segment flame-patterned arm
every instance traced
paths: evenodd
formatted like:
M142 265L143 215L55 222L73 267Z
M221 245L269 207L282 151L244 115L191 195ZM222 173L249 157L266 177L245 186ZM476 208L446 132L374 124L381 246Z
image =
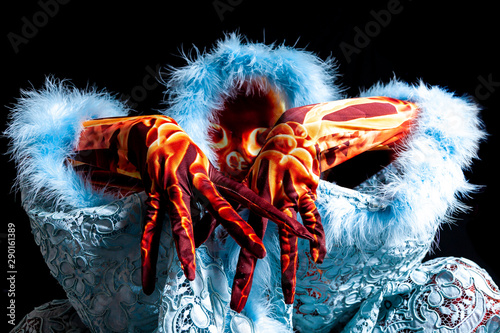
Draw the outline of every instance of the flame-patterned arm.
M312 239L302 224L292 220L246 187L229 179L218 172L209 162L207 158L173 119L163 116L140 116L136 117L97 119L84 122L79 141L72 162L76 165L81 164L94 167L93 169L120 175L139 180L147 195L146 206L146 214L143 225L143 235L141 244L142 276L143 289L146 294L152 293L155 287L156 267L162 223L162 218L166 212L169 215L177 253L186 277L190 280L194 279L196 270L195 249L201 240L205 240L212 229L208 228L198 228L207 234L194 235L191 214L191 204L196 198L205 197L209 203L206 208L215 219L222 224L239 245L257 258L263 258L266 252L261 240L256 234L251 226L240 217L232 207L220 194L216 187L232 194L234 198L255 212L273 220L282 228L301 237Z
M321 263L326 253L324 235L321 219L315 204L317 189L321 173L365 151L375 149L388 149L408 134L412 120L416 115L417 106L408 102L382 97L372 97L343 100L295 108L284 112L267 136L266 141L248 173L245 183L255 192L294 219L298 211L303 222L314 238L310 248L311 257L316 263ZM293 304L295 291L298 247L298 238L281 228L279 232L281 251L282 283L285 303ZM250 291L257 258L245 249L241 249L237 272L233 285L233 298L230 305L237 311L242 311ZM249 221L259 237L263 238L268 221L251 213Z

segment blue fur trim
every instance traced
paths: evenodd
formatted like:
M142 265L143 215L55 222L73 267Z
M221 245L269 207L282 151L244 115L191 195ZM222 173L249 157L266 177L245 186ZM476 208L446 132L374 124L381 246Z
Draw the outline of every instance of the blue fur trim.
M125 116L127 112L123 105L107 93L98 92L93 89L82 91L75 88L67 82L47 78L44 88L40 90L29 90L21 92L21 97L11 111L9 126L4 134L11 140L9 151L17 165L18 173L15 186L23 192L23 203L27 209L35 205L42 206L53 206L53 208L74 207L78 208L98 205L109 202L112 198L108 195L95 192L88 183L75 173L72 167L65 163L67 158L71 155L81 129L81 122L93 118L120 116Z
M327 236L328 260L332 260L343 248L354 247L362 252L372 247L389 246L410 240L425 243L432 239L439 225L448 220L456 210L465 209L459 198L475 189L464 177L463 170L469 167L485 134L478 116L479 108L468 100L438 87L428 87L423 84L411 85L395 80L387 84L378 84L360 94L364 96L387 96L415 102L419 106L420 112L415 129L399 149L398 159L388 167L353 191L325 182L319 183L317 204ZM200 54L185 67L173 70L167 85L170 106L164 113L175 118L210 158L210 152L207 137L209 122L215 119L225 100L235 95L245 82L250 84L248 89L275 90L285 97L287 108L342 98L339 89L333 86L334 73L331 61L324 62L310 53L282 46L242 43L241 38L233 34L217 44L211 52ZM127 115L127 110L109 94L92 90L80 91L66 83L48 79L44 89L25 91L12 111L10 124L5 133L11 140L10 151L18 167L17 187L23 190L25 207L46 206L52 211L57 207L85 207L101 205L115 198L94 191L64 163L71 154L81 129L81 121L93 118ZM279 298L279 267L279 243L275 226L270 224L264 241L269 255L258 262L252 291L245 311L261 331L290 331L282 319L291 314ZM221 250L229 280L233 279L239 248L232 239L227 239ZM303 260L307 246L301 241L301 254Z
M333 60L323 61L311 53L284 46L266 45L258 43L244 43L241 37L231 33L223 40L219 41L214 49L205 53L197 52L194 60L186 58L187 66L177 69L171 69L170 78L166 83L169 106L163 113L174 118L211 160L215 164L215 159L210 147L208 137L209 122L216 122L218 110L222 109L224 102L245 89L247 94L257 91L266 92L271 89L285 99L285 109L343 98L341 89L333 84L337 76ZM252 319L261 332L290 332L284 319L291 316L290 307L285 305L281 296L274 295L280 279L274 272L280 272L279 259L280 250L276 232L272 232L273 225L269 225L269 236L264 240L268 255L265 259L258 261L251 294L244 313ZM225 266L231 286L240 248L229 237L225 242Z
M263 91L272 89L285 98L285 109L337 99L341 97L339 88L333 84L337 74L332 60L323 61L311 53L284 46L266 45L258 43L243 43L241 37L233 33L217 43L216 47L211 52L203 53L197 51L196 59L191 60L186 56L187 66L171 70L170 78L166 83L169 107L163 113L174 118L211 160L215 162L208 143L207 129L217 116L217 110L222 109L224 101L236 95L246 83L247 94L256 89Z
M467 209L459 199L477 188L473 185L469 184L465 178L463 170L469 167L477 152L480 141L486 136L479 118L479 107L464 97L458 97L440 87L429 87L423 84L411 85L395 80L385 85L380 83L366 91L362 92L360 96L384 96L411 101L417 104L420 110L416 125L410 136L398 149L398 157L388 168L362 185L354 195L373 203L372 207L357 203L352 196L340 194L344 191L333 184L322 182L319 187L317 205L323 220L329 246L354 245L361 249L382 244L398 243L405 240L414 239L423 242L433 237L440 224L449 220L457 210Z
M337 260L344 262L346 252L365 258L365 266L359 263L349 269L370 269L370 257L376 249L404 248L408 242L422 245L414 249L423 257L441 224L450 220L455 211L465 209L459 198L475 190L475 186L468 183L462 170L469 167L485 134L478 116L478 106L439 87L428 87L423 84L413 86L402 82L394 81L386 85L379 84L360 94L364 96L386 96L415 102L419 107L420 111L415 128L407 140L399 147L398 158L384 170L353 190L344 188L324 181L320 182L316 204L326 232L327 256L323 265L326 271L337 264ZM269 256L257 262L253 285L244 313L255 321L257 328L276 326L276 331L286 332L287 328L280 322L279 318L286 318L287 314L280 302L280 276L269 272L280 272L279 243L275 226L271 223L268 227L264 241ZM307 316L295 318L299 327L316 330L327 329L333 320L330 313L314 316L314 322ZM333 280L331 285L319 283L313 287L324 297L331 294L331 300L316 306L337 307L336 301L341 302L347 291L335 293L338 281ZM228 246L228 275L233 276L239 248ZM299 262L308 262L305 256L310 244L300 239ZM296 287L306 291L311 280L303 281L299 279ZM401 263L391 262L388 266L395 267ZM228 240L229 246L234 241ZM411 259L418 260L418 255Z

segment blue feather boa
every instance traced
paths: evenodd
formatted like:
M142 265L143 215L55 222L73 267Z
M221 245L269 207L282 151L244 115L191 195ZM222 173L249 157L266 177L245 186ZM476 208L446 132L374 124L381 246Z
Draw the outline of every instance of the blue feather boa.
M279 302L279 246L276 230L270 227L264 240L269 255L259 261L252 291L244 313L262 330L289 331L292 311L295 329L327 331L342 323L344 317L356 309L366 300L387 289L391 282L402 281L421 260L430 247L433 238L440 225L450 219L456 211L466 209L459 199L475 189L465 178L463 171L469 167L485 134L478 114L480 109L466 97L460 97L442 88L426 86L422 83L413 85L394 80L386 84L380 83L363 92L359 96L386 96L415 102L420 108L417 124L410 137L399 147L398 158L386 168L353 190L322 181L318 189L317 205L327 234L328 256L320 270L313 266L307 256L307 244L301 243L296 307L292 310ZM193 59L188 59L185 67L171 70L166 86L168 99L164 114L173 117L213 161L215 156L210 147L208 137L209 123L216 120L224 102L243 90L247 93L273 90L281 95L287 108L344 98L341 89L335 85L336 72L333 60L323 61L311 53L284 46L245 43L233 33L221 41L209 52L197 52ZM64 162L70 156L81 129L79 124L86 119L128 115L128 109L109 94L91 89L83 91L53 79L47 79L45 89L25 91L12 110L10 125L5 133L11 140L10 152L18 166L17 186L23 192L25 209L66 210L103 205L119 199L94 190ZM230 286L239 249L232 240L224 238L219 229L216 237Z

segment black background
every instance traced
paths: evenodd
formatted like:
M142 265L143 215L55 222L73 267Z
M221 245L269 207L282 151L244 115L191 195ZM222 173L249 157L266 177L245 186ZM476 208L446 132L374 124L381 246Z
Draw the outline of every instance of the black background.
M498 64L499 34L496 2L487 1L462 2L452 1L426 1L394 0L362 2L277 1L270 5L270 1L237 0L168 2L82 1L60 1L58 7L48 6L51 15L45 14L42 4L56 1L35 1L19 1L2 9L2 33L3 79L1 121L3 132L7 120L8 106L13 104L21 88L41 87L47 74L69 79L77 86L83 88L90 84L118 94L130 95L135 108L142 113L150 113L162 107L163 87L144 80L149 74L148 67L154 70L165 65L180 66L186 64L179 56L181 49L190 50L193 44L201 50L209 48L227 32L237 31L254 41L292 45L314 52L322 58L335 57L339 66L340 82L350 96L356 96L360 88L368 87L380 80L387 81L395 75L409 83L421 79L429 84L445 86L460 95L467 94L477 99L483 108L482 117L490 134L489 140L481 145L480 158L466 174L471 183L486 186L467 201L472 211L457 216L456 224L441 230L439 243L430 257L453 256L469 258L488 270L498 284L500 280L498 216L499 196L498 156L500 73ZM54 299L66 297L63 290L51 276L33 239L26 216L20 206L20 197L9 192L15 175L14 165L2 154L2 236L1 263L2 273L7 271L6 226L9 221L16 224L16 322L35 307ZM37 24L36 31L24 30L30 36L15 47L9 37L22 36L26 22ZM390 6L395 8L383 24L377 22L375 16ZM358 48L347 57L340 45ZM6 279L2 279L3 299L7 299ZM359 36L360 29L368 34L364 41ZM2 153L6 150L7 141L2 138ZM7 320L2 311L2 326Z

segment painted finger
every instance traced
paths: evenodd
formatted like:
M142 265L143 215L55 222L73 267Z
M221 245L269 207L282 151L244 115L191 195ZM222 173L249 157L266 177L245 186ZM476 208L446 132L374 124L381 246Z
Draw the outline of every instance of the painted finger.
M296 220L291 218L272 205L265 199L261 197L244 185L236 182L224 176L214 169L210 169L210 179L222 193L232 198L257 214L271 220L277 224L280 228L284 228L288 232L303 238L313 241L314 237L310 233L303 225Z
M256 265L258 258L243 248L240 251L235 276L233 282L230 306L234 311L241 312L245 306L251 289ZM267 220L251 212L248 220L250 225L253 226L258 236L263 238L267 224Z
M168 197L170 201L168 205L168 214L170 218L173 238L176 246L178 257L187 280L195 280L196 268L195 242L194 238L192 222L190 214L190 196L184 192L179 184L173 184L167 188Z
M243 220L226 200L222 197L206 174L198 173L193 176L193 184L200 193L205 196L210 204L207 207L211 212L219 221L240 246L246 249L259 258L265 257L266 251L261 239L256 235L254 230L247 222Z
M149 295L155 290L156 274L156 268L162 227L164 215L164 211L160 196L158 193L150 193L145 202L146 208L146 212L143 223L143 231L141 243L142 281L143 290L145 294Z
M288 233L285 229L280 229L279 232L281 252L282 288L284 296L284 300L286 304L293 304L294 300L296 283L297 262L298 256L298 236Z
M313 235L314 239L310 244L311 256L316 263L322 263L326 254L325 233L321 221L320 215L315 204L315 199L316 197L313 193L309 192L300 197L298 203L298 209L305 226L310 232Z
M231 309L239 313L243 310L246 304L249 294L251 290L255 268L258 258L245 249L243 247L240 251L236 272L233 282L231 298L230 305Z

